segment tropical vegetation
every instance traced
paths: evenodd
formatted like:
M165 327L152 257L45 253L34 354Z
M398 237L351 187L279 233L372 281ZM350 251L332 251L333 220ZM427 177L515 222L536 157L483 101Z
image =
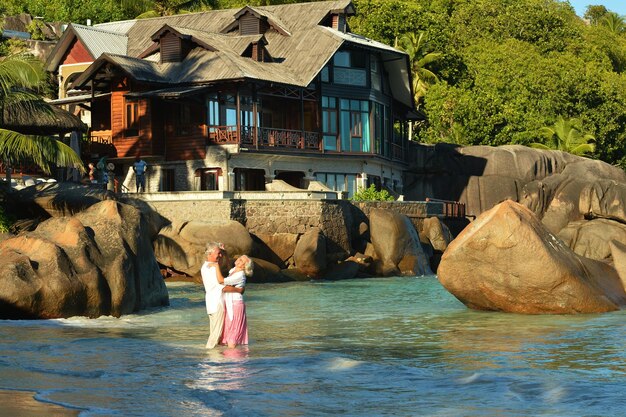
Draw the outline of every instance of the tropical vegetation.
M29 55L12 55L0 59L0 117L10 114L16 118L26 119L34 114L40 114L51 110L49 106L43 102L37 92L47 78L40 61ZM7 123L4 119L0 126L0 159L6 167L17 162L28 160L39 166L44 171L50 173L54 166L73 167L83 170L81 158L71 148L60 141L51 137L27 135L4 127Z
M584 17L577 16L569 2L560 0L385 0L353 0L358 14L349 20L351 31L385 43L403 48L411 59L416 104L426 119L413 131L413 139L425 143L452 142L464 145L541 144L550 147L554 137L547 139L544 127L555 127L558 122L576 119L582 136L593 135L593 150L587 149L586 155L626 167L626 35L624 18L600 5L589 5ZM149 10L158 15L219 8L294 2L275 0L105 0L3 0L0 13L11 14L27 12L50 21L99 22L133 18Z
M377 190L376 185L372 183L368 188L363 187L359 188L354 194L351 199L353 201L393 201L394 197L385 189Z

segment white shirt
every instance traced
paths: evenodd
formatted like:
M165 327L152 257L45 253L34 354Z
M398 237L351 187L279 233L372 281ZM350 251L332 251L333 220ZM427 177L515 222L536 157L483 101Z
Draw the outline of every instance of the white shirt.
M234 268L229 271L228 276L224 278L224 285L230 285L235 286L239 288L244 288L246 281L246 276L244 271L240 271L234 272ZM233 302L236 300L243 300L243 295L237 292L228 292L223 294L224 300L226 308L226 311L231 321L233 317Z
M219 283L217 279L216 265L210 265L206 260L201 268L201 274L206 294L205 298L207 314L213 314L218 311L219 305L224 303L222 289L224 286Z

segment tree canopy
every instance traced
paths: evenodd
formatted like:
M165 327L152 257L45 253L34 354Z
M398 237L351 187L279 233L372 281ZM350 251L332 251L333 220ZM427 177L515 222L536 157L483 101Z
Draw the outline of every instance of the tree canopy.
M413 72L426 68L425 76L431 80L419 88L417 99L428 121L414 131L414 139L428 143L447 141L469 145L486 144L490 145L543 143L545 139L540 132L542 127L553 126L559 120L579 119L581 131L596 137L595 148L591 156L626 167L626 34L623 18L602 6L590 4L583 18L577 16L569 2L557 0L391 0L353 0L358 14L349 20L351 31L391 45L403 38L407 49L426 39L428 46L415 55ZM148 0L5 0L0 7L5 14L28 12L50 21L74 21L82 24L89 17L94 23L131 18L149 10L162 14L209 9L296 2L269 0L206 0L202 1ZM427 62L419 60L433 53Z

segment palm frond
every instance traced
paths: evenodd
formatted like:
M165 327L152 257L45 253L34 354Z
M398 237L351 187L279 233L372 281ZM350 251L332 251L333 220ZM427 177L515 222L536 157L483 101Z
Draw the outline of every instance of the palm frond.
M30 159L47 173L51 173L53 166L72 167L84 172L83 162L74 150L60 141L53 138L41 136L31 136L25 135L6 129L0 129L0 159L11 162L15 162L26 159Z

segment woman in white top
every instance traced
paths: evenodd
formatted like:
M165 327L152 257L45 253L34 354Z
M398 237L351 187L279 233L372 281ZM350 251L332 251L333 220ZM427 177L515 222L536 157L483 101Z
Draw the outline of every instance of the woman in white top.
M221 344L227 344L230 349L240 344L248 345L248 333L247 320L244 300L243 299L242 293L234 292L224 293L225 310L224 329ZM244 255L236 260L234 266L230 271L228 276L224 278L224 284L234 286L237 288L245 289L246 278L252 275L253 271L253 262L248 256Z

